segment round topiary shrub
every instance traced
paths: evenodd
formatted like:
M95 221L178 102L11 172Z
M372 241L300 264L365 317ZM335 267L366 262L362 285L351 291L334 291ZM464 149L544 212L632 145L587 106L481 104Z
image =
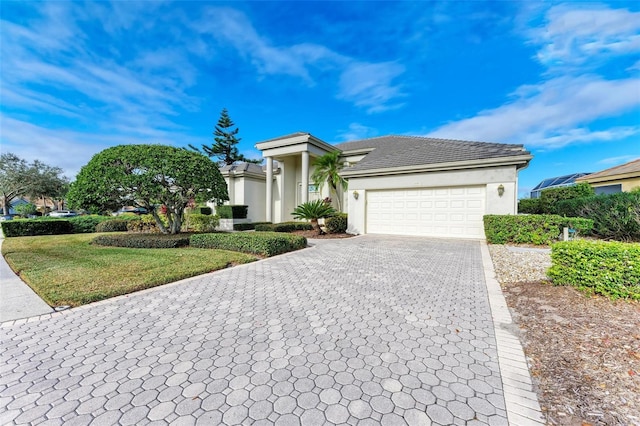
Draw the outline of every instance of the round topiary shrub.
M335 215L325 219L325 224L326 232L330 234L345 233L347 229L348 215L344 213L339 213Z

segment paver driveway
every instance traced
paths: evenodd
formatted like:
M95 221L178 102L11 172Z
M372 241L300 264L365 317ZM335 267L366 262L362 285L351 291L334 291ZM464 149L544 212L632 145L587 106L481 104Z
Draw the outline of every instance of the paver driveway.
M194 424L420 424L507 424L492 321L484 281L479 242L366 236L344 240L322 240L312 248L74 310L65 315L1 328L0 424Z

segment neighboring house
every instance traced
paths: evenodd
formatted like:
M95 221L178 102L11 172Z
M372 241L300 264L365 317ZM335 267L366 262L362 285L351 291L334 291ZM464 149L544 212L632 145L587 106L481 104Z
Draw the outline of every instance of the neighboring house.
M249 217L275 222L292 220L291 213L296 206L304 202L329 196L326 186L318 189L311 181L313 159L336 149L341 150L345 165L342 174L349 184L348 190L341 194L343 208L349 215L348 232L356 234L370 233L465 238L484 238L482 218L483 214L517 214L517 180L519 171L528 166L532 156L522 145L501 144L402 136L387 136L331 145L309 134L300 132L261 142L255 146L261 150L266 161L264 169L265 187L259 187L260 174L256 168L240 166L240 170L231 168L221 171L229 183L231 204L249 204ZM263 204L264 216L256 215L260 200L260 194L264 194Z
M581 173L576 173L550 178L545 179L532 189L530 193L530 198L539 198L542 191L548 189L571 186L575 185L578 178L589 175L591 173L579 172Z
M29 199L22 197L12 199L9 206L9 210L8 214L12 215L19 214L16 210L17 206L24 205L29 203Z
M596 194L608 194L622 192L628 192L635 188L640 188L640 159L635 160L627 163L585 176L576 179L576 182L587 182L593 187Z

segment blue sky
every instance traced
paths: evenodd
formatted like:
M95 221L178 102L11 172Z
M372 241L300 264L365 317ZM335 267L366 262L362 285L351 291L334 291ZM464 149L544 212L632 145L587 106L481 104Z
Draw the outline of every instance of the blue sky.
M241 149L247 157L259 157L255 142L303 130L331 143L389 134L429 136L468 140L524 144L535 156L528 168L520 173L520 195L524 195L543 178L570 173L602 170L640 157L640 3L617 1L608 3L498 2L206 2L1 2L0 34L1 76L0 123L1 150L61 167L70 178L100 150L123 143L161 143L179 146L211 144L213 128L224 106L240 129Z

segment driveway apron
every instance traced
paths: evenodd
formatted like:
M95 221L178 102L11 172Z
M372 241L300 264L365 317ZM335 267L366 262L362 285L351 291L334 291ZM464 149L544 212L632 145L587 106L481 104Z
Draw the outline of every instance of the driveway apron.
M341 240L318 240L312 248L237 267L26 322L6 323L1 326L0 424L236 424L454 425L508 424L493 325L482 266L480 242L398 237L365 236Z

